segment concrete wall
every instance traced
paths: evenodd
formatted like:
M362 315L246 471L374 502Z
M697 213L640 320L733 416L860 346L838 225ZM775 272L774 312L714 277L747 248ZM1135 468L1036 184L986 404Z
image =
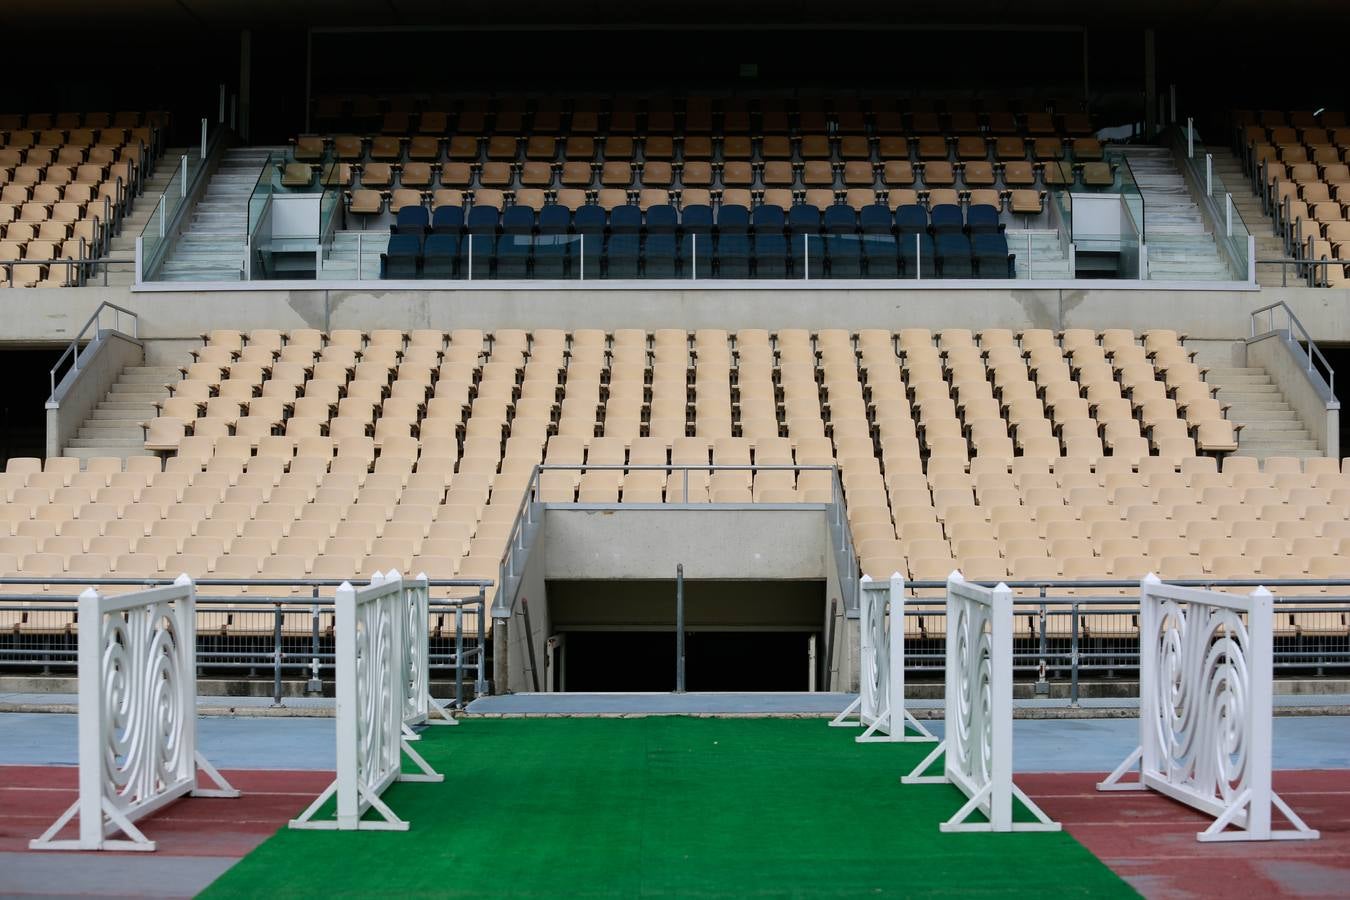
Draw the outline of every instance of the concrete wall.
M1253 291L1201 291L1097 287L1064 289L881 288L862 285L847 289L773 288L672 290L612 288L597 283L560 290L522 290L487 287L449 291L249 290L202 293L178 291L133 292L127 287L90 287L43 291L39 303L7 298L5 340L17 342L68 341L103 299L139 312L144 338L191 340L212 327L254 328L507 327L683 327L808 327L1008 327L1175 328L1197 339L1240 339L1249 336L1249 311L1280 298L1289 303L1317 341L1350 342L1350 290L1294 288Z
M140 364L144 356L141 344L116 333L107 333L101 341L80 351L88 357L80 359L80 370L68 370L57 390L58 402L49 401L46 407L47 423L46 453L48 457L61 455L69 440L73 438L98 403L102 401L125 367Z
M1284 331L1247 343L1247 364L1264 368L1296 412L1325 455L1339 458L1339 402L1308 378L1306 371L1308 358L1301 348L1289 346Z
M687 580L822 580L834 566L825 517L820 508L788 509L779 508L719 510L661 509L654 510L574 509L548 507L535 548L544 547L546 577L550 580L646 579L673 573L681 562Z

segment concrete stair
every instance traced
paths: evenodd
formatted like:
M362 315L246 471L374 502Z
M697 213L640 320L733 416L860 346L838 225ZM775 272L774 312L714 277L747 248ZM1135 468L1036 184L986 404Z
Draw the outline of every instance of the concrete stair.
M1315 457L1323 454L1296 412L1264 369L1259 367L1210 367L1206 376L1207 383L1219 388L1216 399L1230 407L1227 414L1228 419L1245 427L1239 432L1239 445L1236 455L1263 459L1269 456Z
M1128 145L1121 148L1127 159L1144 200L1144 227L1149 259L1148 272L1150 280L1177 281L1229 281L1233 278L1211 235L1206 230L1203 217L1169 151L1165 148L1137 145Z
M334 239L329 255L323 260L317 277L321 280L378 280L380 276L380 255L387 250L390 234L387 229L383 231L340 230L334 233ZM361 271L358 276L358 257Z
M1071 279L1073 274L1069 257L1062 251L1058 232L1054 230L1008 228L1005 233L1010 251L1016 258L1016 278L1021 279Z
M173 282L210 281L237 281L241 279L245 264L249 198L255 187L265 161L274 148L251 147L227 149L205 192L194 207L188 228L178 239L163 264L157 280Z
M109 255L134 261L108 265L108 285L131 285L134 280L134 262L136 240L144 230L166 188L178 172L177 163L189 149L184 147L167 148L158 162L153 174L146 180L142 194L133 203L129 215L123 219L120 232L111 239ZM90 275L90 283L102 284L102 270L94 269Z
M176 367L130 366L124 369L103 400L91 412L90 416L64 450L65 455L85 459L104 456L126 457L151 454L144 447L143 432L139 425L157 415L154 403L167 398L169 394L165 385L174 382L182 375Z
M1285 256L1283 241L1276 230L1273 219L1263 211L1260 198L1242 166L1241 160L1227 148L1211 149L1214 172L1232 195L1235 209L1255 239L1257 259L1281 258ZM1257 282L1262 286L1282 287L1281 266L1274 264L1257 264ZM1289 284L1298 284L1293 268L1288 271Z

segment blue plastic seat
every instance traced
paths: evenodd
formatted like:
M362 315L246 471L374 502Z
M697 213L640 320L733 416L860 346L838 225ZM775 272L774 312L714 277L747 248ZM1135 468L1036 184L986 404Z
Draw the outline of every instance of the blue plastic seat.
M644 243L643 254L643 275L647 278L675 278L677 274L677 239L673 231L661 231L649 233Z
M1000 232L1004 231L1004 226L999 220L999 212L996 207L986 204L971 205L967 210L967 228L970 234L976 234Z
M676 208L670 205L658 205L648 208L646 215L646 229L648 234L674 234L678 228L678 214Z
M556 204L550 204L543 207L538 216L538 230L540 234L567 234L571 223L571 212L567 207Z
M738 232L743 233L748 232L750 225L750 215L749 210L742 206L734 204L720 206L717 215L717 227L719 234L727 232Z
M713 225L713 217L711 208L707 205L693 204L683 208L681 215L681 228L687 233L701 229L711 232Z
M858 229L857 214L852 207L842 204L837 204L826 209L823 222L824 231L829 234L854 234Z
M423 206L404 206L397 211L395 223L390 226L392 234L411 234L420 237L428 231L430 224L430 218L429 211Z
M964 220L961 208L953 204L938 204L931 209L930 216L932 230L935 236L949 233L960 232L964 229Z
M496 208L489 206L472 206L468 209L467 220L467 232L476 235L496 235L499 222L499 213Z
M635 234L640 232L642 224L642 214L639 207L630 205L617 207L610 212L610 234L630 233Z
M787 221L788 230L793 234L819 234L821 230L822 217L820 212L816 207L804 204L796 204L789 211Z
M859 214L860 231L865 234L892 234L894 222L890 209L883 204L873 204L863 208Z
M391 234L387 251L381 254L381 277L389 279L412 279L417 277L421 253L421 241L419 236L411 234Z
M754 208L751 225L753 231L756 235L770 233L782 233L786 227L786 217L782 208L776 205L768 204L762 204Z
M434 234L445 234L462 235L465 229L464 210L459 206L442 206L433 211L431 221L431 229Z
M426 238L423 253L422 277L430 279L449 279L459 277L461 264L462 240L458 234L439 234L433 233Z
M913 204L899 206L895 214L896 229L899 234L913 234L927 231L928 225L927 211L921 205Z
M1014 259L1010 254L1006 236L998 232L992 233L977 233L970 236L977 274L982 278L1016 278Z
M936 253L939 271L942 278L954 278L971 277L974 273L973 260L970 242L967 236L959 232L953 233L936 234L935 239Z
M535 216L534 210L527 206L519 205L514 205L505 210L502 217L502 234L523 235L529 235L534 232Z
M717 239L717 277L722 278L735 278L742 279L750 277L750 265L751 249L750 238L747 232L736 230L720 232Z

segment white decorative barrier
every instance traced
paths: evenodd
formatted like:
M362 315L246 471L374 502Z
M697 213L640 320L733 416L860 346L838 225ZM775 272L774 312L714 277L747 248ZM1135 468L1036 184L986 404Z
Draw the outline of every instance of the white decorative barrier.
M1196 834L1199 841L1238 841L1318 839L1320 833L1309 828L1272 789L1272 723L1273 655L1272 595L1261 587L1246 597L1164 584L1151 573L1140 584L1140 745L1097 788L1104 791L1155 790L1217 818L1205 831ZM1272 830L1272 804L1287 818L1293 830ZM1139 781L1126 783L1120 780L1138 765Z
M394 781L438 782L443 780L408 743L403 733L409 702L408 643L412 638L402 576L391 570L387 575L374 577L370 586L358 589L345 582L336 591L336 624L335 628L337 765L336 778L300 816L289 823L290 828L356 830L408 830L409 823L399 818L379 796ZM336 819L314 819L328 799L336 795ZM402 774L401 769L403 753L420 769L422 774ZM378 820L363 821L362 816L373 806L381 816Z
M864 732L854 739L859 742L936 741L935 737L904 708L904 579L897 571L885 582L875 581L865 574L860 580L860 694L829 725L837 727L864 727ZM916 731L916 735L906 735L906 723Z
M417 740L421 737L410 727L418 724L459 725L447 709L430 695L429 630L429 584L425 572L414 578L403 578L401 591L407 619L405 626L408 638L405 642L404 664L407 683L403 736L409 740ZM384 577L377 571L372 577L372 584L382 583ZM430 718L433 711L439 718Z
M40 837L29 842L30 850L112 850L153 851L157 847L133 823L185 795L208 797L240 796L196 749L196 684L195 595L192 581L183 574L170 586L107 597L90 588L80 596L78 605L79 799ZM54 838L78 813L80 837L61 841ZM197 771L199 767L219 788L199 789ZM130 840L108 839L121 830Z
M955 783L969 799L948 821L941 824L940 831L1059 831L1060 824L1052 821L1012 782L1012 594L1004 583L992 589L966 583L958 571L948 576L946 608L945 727L944 740L902 782L908 784ZM1013 822L1013 799L1018 799L1037 820L1033 822ZM945 752L943 775L927 776L922 773ZM988 821L972 823L966 820L978 810Z

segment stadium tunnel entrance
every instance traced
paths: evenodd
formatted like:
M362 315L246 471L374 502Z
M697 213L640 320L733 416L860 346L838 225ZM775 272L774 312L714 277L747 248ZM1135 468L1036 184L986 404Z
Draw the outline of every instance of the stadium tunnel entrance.
M687 580L684 585L686 691L809 691L823 683L825 662L823 626L826 615L826 583L822 581L743 581ZM540 688L547 691L586 692L660 692L676 690L676 582L672 580L549 581L547 589L550 629L544 659L538 660Z

